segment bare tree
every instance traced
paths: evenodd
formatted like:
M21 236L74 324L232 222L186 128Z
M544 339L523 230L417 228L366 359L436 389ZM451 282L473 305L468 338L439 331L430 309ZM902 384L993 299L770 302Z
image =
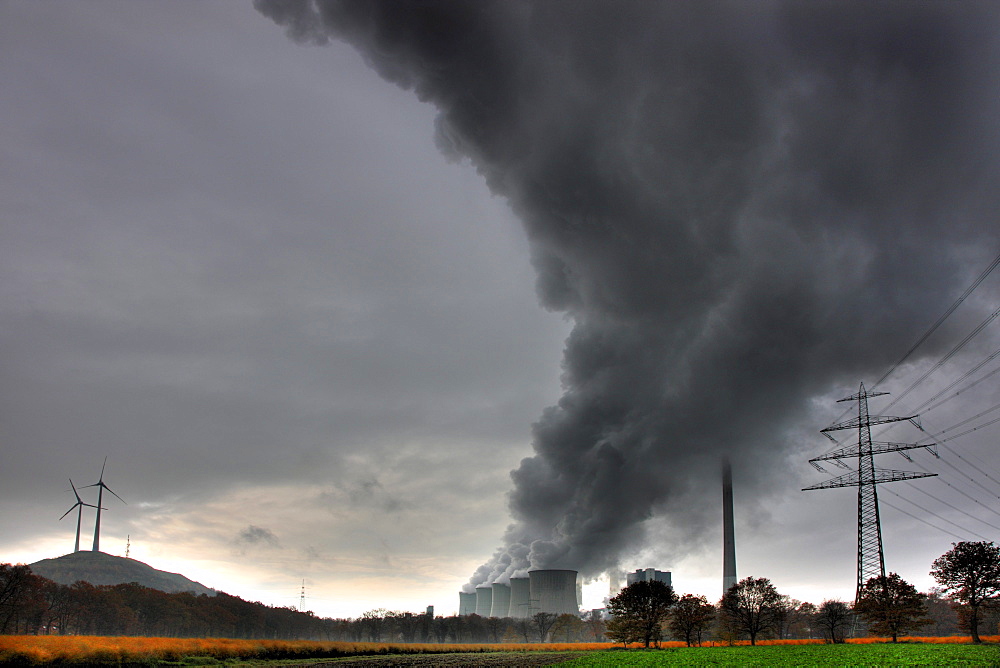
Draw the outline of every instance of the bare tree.
M489 617L484 619L484 624L490 639L493 643L499 643L500 641L501 632L506 628L505 619L494 617Z
M686 594L672 607L669 619L669 627L674 636L683 639L688 647L701 644L703 634L710 626L715 616L715 607L709 603L705 597Z
M720 605L721 612L738 632L745 633L751 641L751 645L755 645L758 636L769 631L776 631L780 616L781 596L769 579L748 577L734 585L724 595Z
M551 628L559 616L553 613L539 612L532 616L533 624L538 635L539 641L544 643Z
M832 643L836 644L845 642L846 633L853 623L853 614L849 606L841 600L826 600L821 605L814 617L814 623Z

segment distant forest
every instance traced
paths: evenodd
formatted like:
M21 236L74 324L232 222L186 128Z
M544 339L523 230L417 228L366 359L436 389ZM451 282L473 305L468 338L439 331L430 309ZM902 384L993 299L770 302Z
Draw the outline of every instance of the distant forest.
M274 607L222 593L213 596L165 592L134 583L96 586L83 582L65 586L33 573L28 565L0 564L0 635L28 634L175 637L196 637L367 642L509 643L530 642L586 642L605 641L606 623L598 616L551 615L543 612L531 619L487 618L476 615L437 617L414 613L372 610L354 619L323 618L288 607ZM782 596L780 627L769 630L768 637L791 638L821 637L815 623L817 607ZM932 590L926 601L931 624L924 631L938 637L959 632L954 602ZM986 629L998 628L1000 607L987 610L983 624ZM720 637L720 628L708 628L707 637Z
M28 565L0 564L0 635L36 634L173 637L210 637L295 640L429 642L527 642L536 640L536 631L528 620L485 619L475 615L432 618L425 614L372 610L355 619L322 618L290 607L274 607L219 592L214 596L164 592L134 583L95 586L85 582L63 585L33 573ZM566 621L566 641L594 639L594 633L585 633L579 618ZM603 623L596 636L603 641Z

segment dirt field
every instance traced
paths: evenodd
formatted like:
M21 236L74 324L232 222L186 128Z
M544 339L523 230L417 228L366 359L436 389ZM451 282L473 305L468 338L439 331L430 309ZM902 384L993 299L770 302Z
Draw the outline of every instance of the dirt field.
M358 657L352 657L340 659L325 659L306 663L284 664L282 668L304 668L318 666L333 666L337 668L406 667L418 666L428 668L435 666L464 667L495 667L546 666L569 661L585 654L580 652L566 652L554 653L533 651L527 652L469 653L405 655Z

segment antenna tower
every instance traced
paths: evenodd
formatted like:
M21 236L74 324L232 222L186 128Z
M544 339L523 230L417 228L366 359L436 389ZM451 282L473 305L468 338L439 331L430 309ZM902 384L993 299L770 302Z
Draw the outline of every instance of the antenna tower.
M305 581L303 578L302 583L300 596L299 607L300 612L304 611L305 607Z
M841 459L858 457L858 469L819 484L806 487L802 491L846 487L858 487L858 538L856 603L865 583L872 577L886 577L877 491L877 484L934 476L938 474L874 468L873 455L919 448L927 448L936 455L930 444L921 445L905 443L872 442L870 430L871 426L893 422L914 420L917 416L902 417L876 416L869 415L867 398L884 395L888 392L867 392L862 382L858 393L839 400L839 402L856 401L858 409L857 417L832 425L820 431L829 437L828 432L850 429L856 429L858 433L858 444L840 448L809 460L814 467L825 472L817 462L827 460L846 468Z

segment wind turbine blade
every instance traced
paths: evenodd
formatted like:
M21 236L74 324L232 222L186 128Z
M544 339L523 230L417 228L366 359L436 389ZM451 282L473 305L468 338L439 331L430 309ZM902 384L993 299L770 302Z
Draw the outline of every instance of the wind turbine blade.
M99 482L104 480L103 479L103 474L105 470L107 460L107 456L106 456L102 465L101 476L100 474Z
M76 508L80 505L88 505L86 504L79 503L75 504L60 517L59 520L63 519L66 516Z
M123 501L121 502L128 504L123 499L112 490L105 484L106 485L102 485L104 489L105 489L121 500Z
M70 485L71 483L72 490L77 499L78 502L82 502L82 500L79 495L76 488L71 479L69 479Z

